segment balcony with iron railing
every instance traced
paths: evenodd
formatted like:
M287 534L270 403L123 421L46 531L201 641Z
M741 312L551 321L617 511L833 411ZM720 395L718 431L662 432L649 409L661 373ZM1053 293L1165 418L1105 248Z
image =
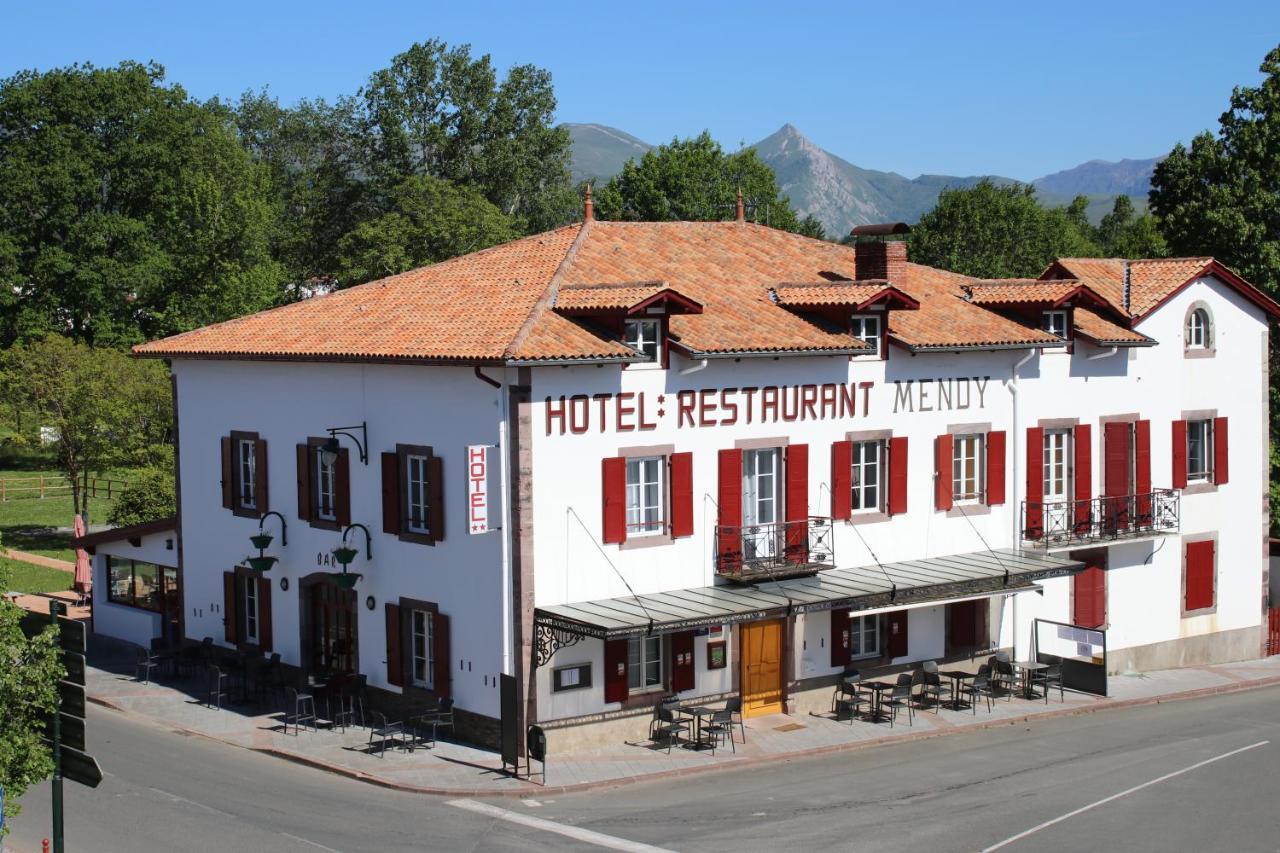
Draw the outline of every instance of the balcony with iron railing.
M762 581L813 574L820 570L834 568L834 527L830 518L813 516L803 519L774 523L737 526L720 526L716 528L715 566L717 575L745 582Z
M1180 528L1180 492L1172 489L1155 489L1150 492L1121 496L1107 496L1081 500L1024 501L1022 505L1022 538L1026 546L1053 549L1177 534Z

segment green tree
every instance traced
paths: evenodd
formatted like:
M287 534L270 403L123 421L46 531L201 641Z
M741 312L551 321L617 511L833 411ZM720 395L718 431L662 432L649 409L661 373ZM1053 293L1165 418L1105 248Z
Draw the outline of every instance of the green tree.
M64 675L54 629L49 628L29 640L20 628L23 610L6 598L0 597L0 706L4 711L0 716L0 785L5 793L3 812L6 819L18 814L17 800L27 788L50 775L54 769L51 754L41 735L44 721L56 708L56 683ZM8 589L11 571L8 562L0 558L0 589Z
M24 71L0 82L0 277L8 279L2 344L50 330L87 342L118 345L223 319L273 304L278 295L279 270L270 256L267 236L274 213L267 176L243 147L227 109L196 103L177 85L165 85L162 67L126 62L114 68L75 66L43 72Z
M121 351L76 343L59 335L53 335L11 348L0 356L0 377L7 401L37 414L40 426L52 427L58 433L54 453L57 466L68 479L72 488L73 512L88 515L88 496L82 488L83 478L112 466L132 464L146 457L150 446L171 442L172 408L167 370L158 362L133 359Z
M344 286L372 280L498 244L520 236L515 224L475 189L428 176L413 176L404 181L390 193L390 212L359 225L342 238L338 247L338 276Z
M132 475L129 485L121 491L107 518L108 523L114 526L126 526L154 521L175 516L176 508L173 468L152 468L140 469Z
M1259 69L1265 76L1259 86L1233 88L1227 111L1220 116L1217 136L1206 131L1194 138L1189 149L1179 143L1154 171L1149 199L1173 255L1212 255L1274 295L1280 287L1280 46L1268 53Z
M1112 211L1104 216L1094 234L1095 241L1104 255L1112 257L1137 258L1151 258L1162 257L1167 254L1167 247L1156 221L1151 215L1137 216L1131 198L1126 195L1120 195L1115 198Z
M783 229L821 238L821 226L813 216L800 220L792 209L788 198L781 194L773 170L750 148L730 154L705 130L698 136L684 139L676 138L645 153L639 161L627 161L622 170L595 193L596 209L602 219L640 221L722 221L735 219L738 190L742 191L751 219Z
M969 188L943 190L935 208L923 216L909 238L912 259L916 262L982 278L1037 277L1054 258L1069 256L1096 256L1099 251L1082 229L1083 199L1078 199L1068 208L1046 209L1037 202L1034 189L1028 185L1000 185L984 180Z

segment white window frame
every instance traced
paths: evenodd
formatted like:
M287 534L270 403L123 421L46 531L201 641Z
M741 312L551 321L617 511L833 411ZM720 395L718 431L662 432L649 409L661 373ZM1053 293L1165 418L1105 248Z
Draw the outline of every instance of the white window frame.
M852 513L884 512L886 494L887 464L886 442L880 438L871 440L852 441L851 500ZM875 482L867 483L868 473ZM872 499L868 500L868 492L872 492Z
M985 498L985 471L986 433L967 433L953 436L952 473L952 492L953 504L981 504ZM963 468L971 459L973 467L973 474L971 478L962 476Z
M876 314L853 314L851 318L851 335L869 346L872 353L879 354L882 331L882 315Z
M1071 492L1071 452L1072 430L1068 428L1046 428L1043 433L1042 460L1043 490L1043 501L1048 502L1068 500ZM1060 457L1055 460L1054 453L1060 453Z
M1068 340L1068 311L1061 309L1043 311L1042 318L1042 326L1044 330L1063 340Z
M743 451L743 526L777 524L781 519L781 479L782 455L779 448L748 449ZM770 459L770 470L761 471L760 462L765 459ZM768 512L760 512L768 506Z
M641 319L624 319L624 343L647 357L647 361L660 364L662 356L662 323L660 319L645 318ZM652 352L648 351L651 346Z
M665 690L664 678L663 643L661 635L644 636L628 639L628 687L631 695ZM656 678L649 683L649 672L656 670Z
M313 451L316 462L314 491L315 507L315 513L318 519L326 521L336 521L336 458L332 463L326 464L325 459L325 450L321 447L315 447Z
M414 686L430 690L434 688L434 615L430 610L414 609L410 611L410 679Z
M406 479L406 488L405 492L406 510L405 523L408 531L417 534L429 535L428 468L428 455L411 453L405 455Z
M1213 419L1194 419L1187 421L1187 450L1186 454L1188 483L1205 483L1213 481L1214 469L1214 426ZM1193 462L1193 446L1197 432L1201 433L1202 449L1201 454L1203 458L1202 471L1195 471L1195 466Z
M238 439L238 455L239 477L237 500L240 507L244 509L256 509L256 441L252 439Z
M1211 321L1208 310L1202 307L1196 307L1188 314L1186 333L1186 348L1190 350L1202 350L1210 348L1211 332Z
M642 457L630 457L626 459L626 521L628 538L664 534L667 528L667 497L666 456L647 456ZM653 487L651 494L647 489L648 485Z
M243 638L245 643L258 644L260 637L260 619L257 578L252 575L245 574L240 576L241 580L244 634Z
M880 643L879 616L876 614L860 616L853 613L850 617L849 631L850 645L850 659L876 658L881 655ZM872 641L869 645L866 640Z

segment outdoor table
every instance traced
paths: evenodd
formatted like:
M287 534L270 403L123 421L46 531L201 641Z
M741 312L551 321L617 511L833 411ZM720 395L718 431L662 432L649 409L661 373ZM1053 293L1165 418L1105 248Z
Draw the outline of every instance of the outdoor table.
M861 682L860 686L871 692L872 699L871 703L870 718L873 723L878 722L883 715L882 708L882 694L886 692L891 692L895 685L887 682L879 681L871 681L869 682Z
M1032 677L1034 672L1048 668L1048 664L1031 661L1014 661L1013 666L1021 671L1024 697L1028 699L1032 699L1034 694L1033 690Z
M708 718L715 712L714 709L700 706L675 708L674 710L695 718L695 733L691 748L696 749L701 749L710 744L704 741L702 731L702 722L704 717Z
M951 690L952 694L950 704L951 708L958 711L962 709L962 701L961 697L963 682L974 679L977 673L961 670L941 671L939 674L950 679L952 683Z

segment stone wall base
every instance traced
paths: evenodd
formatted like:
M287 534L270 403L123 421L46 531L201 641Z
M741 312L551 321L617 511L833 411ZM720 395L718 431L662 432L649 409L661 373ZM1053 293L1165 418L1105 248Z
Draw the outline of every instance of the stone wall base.
M1129 648L1108 649L1107 658L1108 675L1113 675L1128 672L1171 669L1254 659L1264 656L1267 637L1267 625L1211 633Z

